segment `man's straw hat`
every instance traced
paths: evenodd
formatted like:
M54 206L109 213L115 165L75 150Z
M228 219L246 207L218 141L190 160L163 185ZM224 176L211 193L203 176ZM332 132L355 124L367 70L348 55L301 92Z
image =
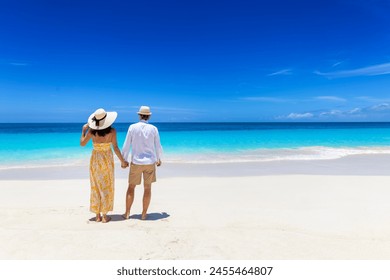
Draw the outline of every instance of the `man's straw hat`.
M138 112L139 115L150 115L152 114L149 107L147 106L141 106Z

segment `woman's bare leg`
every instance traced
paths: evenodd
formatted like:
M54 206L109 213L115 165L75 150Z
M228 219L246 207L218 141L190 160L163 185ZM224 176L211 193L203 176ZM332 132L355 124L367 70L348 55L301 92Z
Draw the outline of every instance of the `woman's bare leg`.
M102 223L106 223L110 221L111 219L112 218L106 215L108 214L104 213L103 212Z

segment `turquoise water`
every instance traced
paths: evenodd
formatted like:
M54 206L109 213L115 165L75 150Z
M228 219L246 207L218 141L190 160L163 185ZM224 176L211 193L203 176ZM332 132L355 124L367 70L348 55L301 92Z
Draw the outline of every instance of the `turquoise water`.
M278 160L285 159L320 159L335 158L351 154L390 153L390 123L155 123L159 130L164 152L164 161L206 162L235 161ZM4 166L36 163L61 164L72 164L88 160L92 148L90 143L85 147L79 147L79 141L82 124L0 124L0 164ZM118 134L118 145L122 146L129 124L115 124Z

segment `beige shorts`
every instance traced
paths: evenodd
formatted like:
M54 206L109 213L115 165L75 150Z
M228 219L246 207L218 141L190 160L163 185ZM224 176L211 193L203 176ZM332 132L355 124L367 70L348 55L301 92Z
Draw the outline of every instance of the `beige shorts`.
M150 184L154 182L156 182L156 168L155 164L147 165L139 165L131 163L130 165L129 180L128 179L129 184L134 185L140 185L141 183L141 178L143 174L144 184Z

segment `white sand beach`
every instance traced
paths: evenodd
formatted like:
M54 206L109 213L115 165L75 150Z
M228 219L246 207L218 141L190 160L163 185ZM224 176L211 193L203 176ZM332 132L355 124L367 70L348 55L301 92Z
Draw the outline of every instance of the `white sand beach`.
M158 171L158 181L154 186L148 221L140 221L142 186L137 187L131 220L123 220L124 200L127 184L127 170L122 170L116 166L116 177L115 204L111 222L104 224L91 221L94 216L89 210L89 183L87 166L75 168L7 170L0 171L0 206L3 217L0 227L0 259L7 259L175 259L279 259L283 260L294 259L308 260L329 259L390 259L390 156L362 156L332 160L296 162L291 161L254 164L249 163L204 165L164 164Z

